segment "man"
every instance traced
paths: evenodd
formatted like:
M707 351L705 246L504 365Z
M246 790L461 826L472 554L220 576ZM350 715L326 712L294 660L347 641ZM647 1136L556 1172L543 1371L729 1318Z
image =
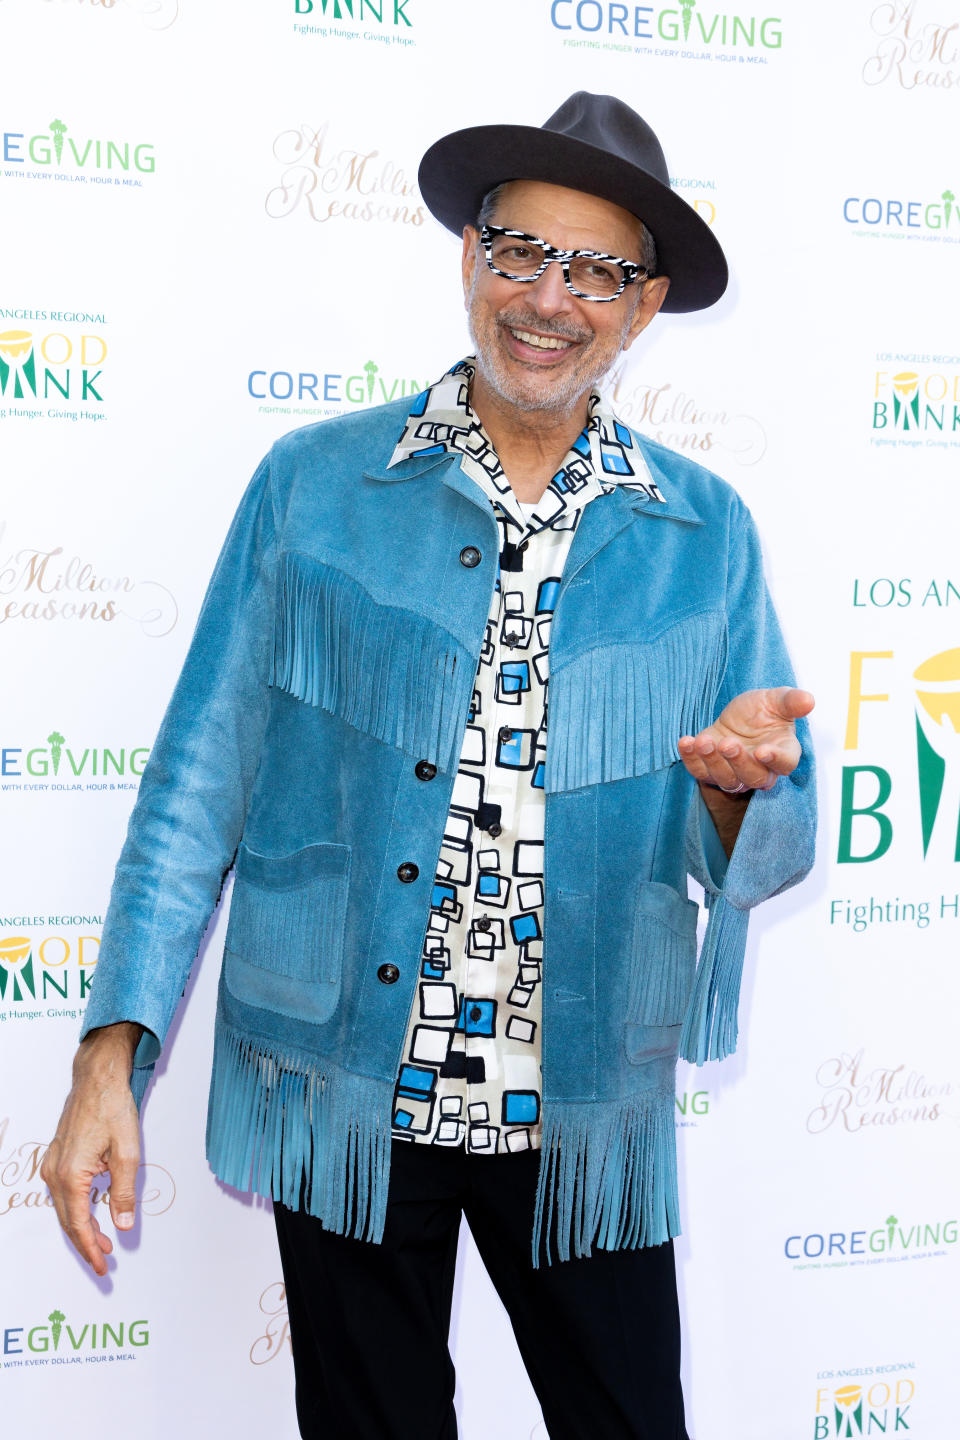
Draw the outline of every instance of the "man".
M294 432L276 444L245 495L216 569L181 678L145 774L117 874L70 1097L43 1169L65 1229L98 1274L113 1246L89 1215L89 1181L109 1167L113 1222L131 1224L138 1139L136 1111L227 869L237 866L219 998L207 1152L219 1177L273 1197L290 1313L301 1434L443 1440L456 1434L447 1332L461 1211L507 1308L551 1437L685 1437L672 1237L678 1233L673 1112L675 1058L721 1058L733 1048L748 908L800 879L811 863L814 823L811 757L794 732L813 699L792 685L749 514L727 485L616 422L594 387L658 312L710 305L726 287L726 265L710 230L669 189L667 166L653 131L619 100L578 93L541 128L486 126L445 137L423 159L420 184L431 211L463 237L463 278L475 353L417 398ZM713 900L696 976L696 905L685 897L688 869Z

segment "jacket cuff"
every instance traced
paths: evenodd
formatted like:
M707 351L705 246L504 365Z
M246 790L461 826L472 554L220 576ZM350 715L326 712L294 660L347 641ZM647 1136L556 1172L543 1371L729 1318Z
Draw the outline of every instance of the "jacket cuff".
M738 1031L738 1007L750 908L795 884L806 875L813 863L816 814L812 761L806 748L803 761L790 777L781 777L769 791L753 792L733 852L719 886L716 882L719 872L711 862L713 845L703 821L713 826L700 795L691 807L687 838L691 872L705 886L709 915L695 980L681 1035L680 1055L698 1066L709 1060L721 1060L736 1050Z

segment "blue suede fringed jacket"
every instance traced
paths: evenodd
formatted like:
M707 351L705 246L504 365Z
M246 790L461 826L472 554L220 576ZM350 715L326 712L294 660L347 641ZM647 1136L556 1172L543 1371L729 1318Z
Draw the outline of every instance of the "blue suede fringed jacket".
M207 1133L209 1163L224 1182L306 1208L334 1231L379 1241L385 1218L394 1084L430 911L432 885L498 567L498 532L490 503L452 455L419 457L386 469L410 400L294 431L274 446L249 485L216 565L188 656L145 772L115 879L84 1030L125 1019L144 1026L132 1083L140 1101L229 867L235 878L220 984ZM678 759L677 738L709 724L734 694L793 680L764 581L758 540L746 507L726 484L678 454L634 436L666 504L620 486L588 504L573 539L552 619L544 849L543 1144L532 1234L534 1258L659 1243L679 1232L674 1133L674 1073L678 1052L700 1063L733 1050L748 909L800 880L812 864L815 822L812 757L801 721L802 762L794 774L752 797L729 866L694 782ZM697 963L697 905L686 897L688 872L706 888L711 913ZM417 778L419 760L437 766L434 779ZM383 984L379 971L396 965L400 980ZM468 546L480 551L479 564L460 560Z

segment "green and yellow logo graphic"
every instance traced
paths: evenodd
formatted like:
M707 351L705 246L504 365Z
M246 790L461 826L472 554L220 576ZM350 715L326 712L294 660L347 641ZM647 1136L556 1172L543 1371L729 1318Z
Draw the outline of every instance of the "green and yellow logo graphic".
M0 936L0 1002L14 1009L19 1006L29 1006L34 1002L85 1001L89 993L100 945L99 935L44 933L41 938L17 933Z
M914 719L917 792L923 857L960 862L960 648L952 648L931 656L913 670L911 699ZM882 858L890 848L894 838L894 823L886 808L894 793L894 771L889 765L863 764L843 766L838 852L838 863L868 863ZM864 671L869 663L871 676L880 662L894 661L894 651L852 651L845 750L859 750L862 706L890 703L889 692L866 693Z
M950 368L918 369L912 367L874 371L872 427L874 432L882 432L892 441L897 437L923 438L927 440L960 436L960 372Z
M107 354L107 344L101 335L83 334L72 337L64 332L53 332L37 339L32 332L20 329L0 331L0 397L9 400L27 400L33 398L80 401L85 404L102 404L102 366Z
M914 671L916 686L916 732L918 775L924 857L929 852L936 828L945 831L941 852L953 843L953 860L960 860L960 647L933 656Z
M6 999L9 986L13 1002L21 1002L27 998L35 998L36 990L31 942L29 937L14 935L0 939L0 1000Z
M813 1434L815 1440L857 1440L868 1435L903 1434L911 1431L911 1406L915 1393L915 1382L908 1376L902 1375L896 1378L870 1379L864 1382L843 1383L834 1389L818 1389L816 1413ZM870 1376L873 1372L861 1370L853 1373Z

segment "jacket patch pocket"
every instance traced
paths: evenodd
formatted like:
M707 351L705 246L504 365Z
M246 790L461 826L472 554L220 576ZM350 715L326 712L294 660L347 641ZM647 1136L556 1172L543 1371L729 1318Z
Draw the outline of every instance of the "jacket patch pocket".
M628 1025L651 1026L674 1026L682 1023L691 991L696 961L698 905L667 886L656 882L645 882L639 887L633 934L627 1016Z
M322 842L283 856L264 856L240 844L225 950L227 986L241 1002L314 1023L327 1021L335 1009L340 997L344 927L351 852L349 846Z

